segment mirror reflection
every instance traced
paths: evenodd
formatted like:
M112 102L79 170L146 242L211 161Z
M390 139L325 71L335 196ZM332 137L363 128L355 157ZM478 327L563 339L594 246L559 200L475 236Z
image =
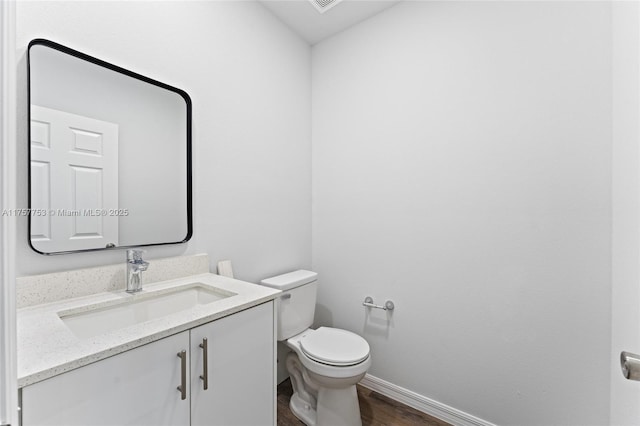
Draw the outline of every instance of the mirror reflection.
M183 91L46 40L34 40L29 46L30 154L30 242L34 250L46 254L184 242L191 236L190 98Z

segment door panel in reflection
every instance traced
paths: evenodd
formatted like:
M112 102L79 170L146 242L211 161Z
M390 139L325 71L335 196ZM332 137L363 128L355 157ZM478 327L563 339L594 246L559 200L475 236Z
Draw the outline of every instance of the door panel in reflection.
M118 209L118 124L31 104L31 181L32 209L39 214L32 216L31 241L35 248L44 252L58 252L107 247L109 245L118 245L118 216L102 213Z

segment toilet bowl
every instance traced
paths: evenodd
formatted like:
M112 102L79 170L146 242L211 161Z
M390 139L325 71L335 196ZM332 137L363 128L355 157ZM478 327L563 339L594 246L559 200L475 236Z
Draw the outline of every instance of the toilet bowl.
M303 381L294 387L306 386L307 394L315 396L315 401L302 393L291 399L290 406L293 413L307 425L361 425L360 412L355 385L363 378L370 366L369 346L363 338L346 330L325 327L321 327L316 330L308 329L286 341L287 346L295 351L288 356L298 359L300 364L288 362L287 367L293 381Z
M360 410L357 395L356 384L363 378L371 364L370 349L365 339L350 331L329 327L320 327L316 330L309 328L312 322L315 309L317 282L317 274L310 271L300 270L261 281L265 285L282 290L283 294L278 302L278 340L284 342L293 351L286 357L286 365L294 390L289 406L294 415L308 426L361 426Z

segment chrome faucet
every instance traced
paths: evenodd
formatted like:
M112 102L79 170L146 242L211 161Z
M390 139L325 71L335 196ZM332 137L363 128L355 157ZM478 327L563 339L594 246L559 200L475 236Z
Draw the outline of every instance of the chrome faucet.
M146 251L138 249L127 249L127 267L126 288L126 292L131 293L135 293L142 290L142 272L148 270L149 263L142 259L142 254Z

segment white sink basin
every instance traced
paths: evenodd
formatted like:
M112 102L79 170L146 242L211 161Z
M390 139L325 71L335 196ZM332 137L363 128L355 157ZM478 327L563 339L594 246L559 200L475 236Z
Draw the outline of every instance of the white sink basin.
M60 318L73 334L82 339L121 329L148 321L160 318L201 305L209 304L237 294L198 283L194 283L189 285L166 291L159 291L147 293L140 293L133 296L128 296L124 299L111 302L106 306L101 304L58 312Z

